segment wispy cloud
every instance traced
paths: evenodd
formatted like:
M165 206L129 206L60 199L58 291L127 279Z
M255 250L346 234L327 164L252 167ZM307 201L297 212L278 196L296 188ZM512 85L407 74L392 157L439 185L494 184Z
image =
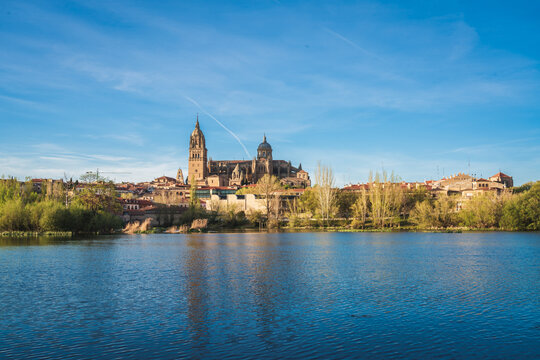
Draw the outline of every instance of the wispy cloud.
M205 114L211 118L215 121L225 130L232 136L237 140L244 150L249 159L251 156L249 152L246 147L240 139L233 131L228 128L221 122L212 115L205 110L198 102L189 97L185 96L186 99L196 106Z
M9 2L10 15L2 15L0 101L2 168L31 173L66 167L78 172L88 168L144 166L160 173L185 166L191 121L197 110L217 123L241 145L242 150L225 136L212 139L212 131L205 135L215 157L248 155L266 130L277 154L308 167L319 159L334 163L336 173L362 175L364 168L392 164L392 158L407 166L395 165L408 177L434 168L439 163L463 163L467 157L498 155L491 165L538 162L539 152L533 141L509 143L538 133L540 79L534 47L533 35L539 23L528 18L527 27L495 13L482 21L476 20L485 8L473 4L465 15L446 14L447 7L433 5L439 17L429 17L423 6L399 3L355 2L335 2L319 6L309 2L264 6L217 2L215 16L208 21L207 6L196 3L161 2L151 6L129 2L78 3L75 9L48 2ZM529 164L515 171L540 176ZM33 160L16 163L15 155ZM504 29L492 25L505 21ZM45 139L50 143L32 147Z
M449 150L442 153L454 153L477 154L482 154L498 152L507 151L507 150L516 149L515 144L526 143L538 144L540 137L525 137L527 138L522 138L504 141L499 141L490 143L480 144L469 146L460 147ZM532 147L528 146L523 149L527 150L536 151L540 148L540 146L534 146Z
M85 137L95 140L106 139L114 140L139 146L143 146L145 143L145 139L141 135L133 133L128 133L124 134L106 134L96 135L86 134Z
M326 27L323 27L323 30L341 40L355 48L359 50L363 53L382 62L386 62L384 59L372 52L367 50L359 45L355 42L346 37L341 34Z

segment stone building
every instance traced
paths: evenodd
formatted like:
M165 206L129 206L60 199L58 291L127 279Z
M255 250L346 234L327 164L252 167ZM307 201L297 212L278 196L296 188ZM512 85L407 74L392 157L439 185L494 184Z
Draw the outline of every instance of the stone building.
M309 174L301 168L301 164L298 168L293 166L290 161L278 160L273 160L272 148L265 135L257 150L257 156L250 160L213 160L208 157L205 139L197 117L195 128L190 137L187 181L190 183L194 179L199 186L221 187L224 186L237 186L249 184L254 184L267 173L275 176L281 180L297 186L310 186Z
M510 188L513 187L513 179L512 177L501 172L489 177L489 181L503 184L506 188Z

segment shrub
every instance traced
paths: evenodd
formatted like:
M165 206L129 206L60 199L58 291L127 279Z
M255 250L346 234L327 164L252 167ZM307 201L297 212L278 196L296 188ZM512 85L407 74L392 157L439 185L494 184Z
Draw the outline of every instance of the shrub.
M537 182L532 185L529 190L514 196L513 198L504 205L500 222L501 227L510 230L540 230L540 182Z
M21 199L15 199L11 200L7 200L3 205L0 212L0 229L10 231L24 231L31 230L29 212Z
M502 213L502 203L497 196L489 194L474 196L474 197L465 203L463 208L460 213L460 217L462 225L473 228L489 228L498 226Z

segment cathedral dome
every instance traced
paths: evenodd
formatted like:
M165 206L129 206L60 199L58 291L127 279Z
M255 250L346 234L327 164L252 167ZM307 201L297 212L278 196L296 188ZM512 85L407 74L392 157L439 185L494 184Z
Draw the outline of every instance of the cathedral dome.
M270 144L266 141L266 136L264 136L263 141L258 147L258 150L272 150L272 148Z

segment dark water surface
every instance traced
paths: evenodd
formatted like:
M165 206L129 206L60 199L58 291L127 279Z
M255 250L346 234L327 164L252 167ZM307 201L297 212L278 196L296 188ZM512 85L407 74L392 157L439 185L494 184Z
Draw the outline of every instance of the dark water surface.
M217 358L385 358L492 358L511 359L540 358L540 233L425 234L421 233L282 233L272 234L137 235L74 240L18 240L0 239L0 358Z

